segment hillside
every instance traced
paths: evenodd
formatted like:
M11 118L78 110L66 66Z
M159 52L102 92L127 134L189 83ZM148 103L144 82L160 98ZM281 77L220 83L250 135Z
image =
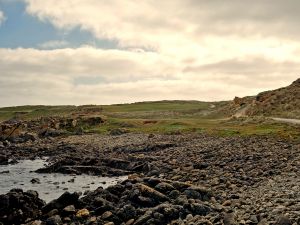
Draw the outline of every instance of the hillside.
M256 96L247 97L241 98L236 97L230 105L228 110L234 115L234 113L237 117L242 116L261 116L274 117L291 118L300 119L300 77L290 85L286 87L280 88L275 90L267 91L260 93Z
M102 105L92 105L74 106L70 105L60 106L45 106L41 105L33 106L21 106L0 108L0 122L2 127L0 133L4 133L6 138L13 131L18 124L22 124L20 132L27 131L38 133L43 133L47 129L51 129L73 133L95 133L116 134L132 132L153 133L181 133L190 132L215 134L225 136L229 135L274 134L287 137L299 137L299 127L281 123L265 117L275 117L300 119L300 78L289 86L275 90L263 92L255 96L249 96L241 98L237 97L230 101L213 102L191 101L158 101L140 102L128 104ZM236 117L244 117L239 119Z

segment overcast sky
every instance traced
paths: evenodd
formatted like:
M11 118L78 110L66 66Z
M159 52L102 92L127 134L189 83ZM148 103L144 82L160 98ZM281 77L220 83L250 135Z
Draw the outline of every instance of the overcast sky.
M294 80L300 77L300 0L255 0L251 1L237 0L226 1L222 0L127 0L0 0L0 106L35 104L105 104L168 99L199 100L211 101L232 99L236 96L254 95L259 92L288 85Z

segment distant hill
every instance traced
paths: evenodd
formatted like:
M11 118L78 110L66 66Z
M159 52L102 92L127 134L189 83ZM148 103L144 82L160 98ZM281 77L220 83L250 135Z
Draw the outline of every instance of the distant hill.
M290 118L295 118L300 119L300 77L290 85L286 87L280 88L275 90L267 91L260 93L256 96L253 96L241 98L236 97L230 104L227 110L238 117L241 116L264 116Z
M264 92L260 93L256 96L236 97L231 101L207 102L195 101L174 100L139 102L128 104L102 105L92 105L74 106L70 105L50 106L41 105L31 106L21 106L0 108L0 122L11 119L27 120L38 119L42 117L66 117L89 116L104 116L108 118L137 119L161 119L182 118L205 119L214 119L227 118L233 116L237 117L246 116L259 116L278 117L300 119L300 77L290 85L279 89Z

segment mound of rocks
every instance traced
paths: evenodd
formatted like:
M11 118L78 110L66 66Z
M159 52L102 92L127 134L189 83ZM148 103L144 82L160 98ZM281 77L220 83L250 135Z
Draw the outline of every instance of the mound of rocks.
M20 189L12 189L10 192L4 195L0 195L0 224L8 225L15 224L22 224L26 222L37 218L41 216L41 207L45 206L45 202L39 198L38 193L34 191L30 191L24 192Z
M65 192L63 195L47 204L38 198L38 194L32 191L24 192L21 190L11 190L8 194L0 196L1 209L0 214L0 224L43 224L47 225L58 224L125 224L129 225L158 224L181 224L188 221L201 221L205 224L221 224L220 209L211 201L212 193L207 189L185 183L153 178L134 178L136 179L126 180L116 185L108 187L107 189L99 188L83 197L79 199L80 193L73 193Z

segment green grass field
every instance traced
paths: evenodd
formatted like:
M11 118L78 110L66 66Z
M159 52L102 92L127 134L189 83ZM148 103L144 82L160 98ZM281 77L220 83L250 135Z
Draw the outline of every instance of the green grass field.
M228 120L228 115L222 114L222 109L228 102L211 102L189 101L161 101L159 102L145 102L129 104L107 105L98 106L94 105L74 106L24 106L0 108L0 121L4 121L12 118L26 120L37 119L43 117L55 116L64 117L74 117L81 115L100 116L104 118L106 122L100 126L88 127L83 127L85 132L102 133L108 133L115 129L121 129L127 132L162 133L166 134L189 133L205 133L222 136L242 135L265 135L278 136L291 139L299 139L300 133L299 126L293 126L291 125L267 121L263 122L254 122L244 123L240 121Z

